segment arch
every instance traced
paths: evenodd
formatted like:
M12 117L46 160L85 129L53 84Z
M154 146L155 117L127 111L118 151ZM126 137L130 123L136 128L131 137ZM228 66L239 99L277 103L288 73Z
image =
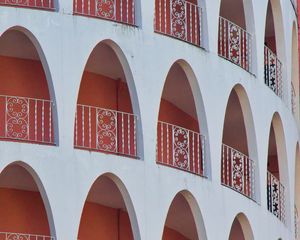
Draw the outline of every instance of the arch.
M75 120L75 140L74 138L75 147L118 154L136 158L143 158L143 143L142 128L140 118L140 111L137 94L133 77L129 64L124 54L119 46L111 40L103 40L96 45L91 52L87 61L81 80L77 103L77 114ZM97 118L101 116L106 123L111 124L110 129L113 136L110 141L107 137L104 144L97 144L97 138L101 136L97 132L99 126L96 126ZM91 133L85 133L86 139L79 140L85 127L93 129ZM85 120L82 125L78 125L83 118L81 115L87 113ZM110 114L113 118L108 120ZM123 133L126 132L127 136Z
M136 215L130 195L121 179L112 173L106 173L97 178L92 185L88 193L82 212L80 224L78 232L78 239L98 239L102 237L109 238L113 238L122 234L123 239L135 239L140 240L141 238ZM105 193L101 196L100 192L104 192ZM103 232L103 228L107 229ZM89 220L95 220L92 222ZM91 228L94 231L90 231Z
M45 55L43 51L42 47L37 39L32 32L25 28L20 26L14 26L4 31L0 36L0 55L2 55L2 59L3 61L3 56L11 58L26 59L29 61L40 61L40 70L44 76L40 77L45 79L46 83L45 90L45 97L52 101L51 108L51 114L45 112L45 119L47 115L51 119L51 123L48 122L47 126L45 127L48 132L48 142L53 143L57 145L59 144L59 139L58 116L56 106L56 100L53 82L52 77L48 63ZM20 42L20 41L26 44L20 44L13 47L9 43L9 38L15 38L15 41L10 42ZM36 90L36 94L39 98L44 99L44 98L41 94L37 94L38 90ZM12 66L7 66L6 71L6 75L10 68L15 68ZM31 68L25 65L23 67L23 72L28 67L27 71ZM18 89L17 86L13 86L12 89ZM31 96L24 96L20 95L20 97L33 97ZM2 91L0 94L5 95L5 92ZM37 139L28 139L31 141L35 141ZM13 64L13 61L7 61L11 64ZM19 71L20 76L23 73ZM16 65L22 65L20 63ZM3 72L5 69L3 67ZM29 88L33 86L28 86ZM17 97L19 95L14 95ZM44 124L46 125L46 121Z
M233 87L230 93L228 100L224 119L223 134L222 158L221 175L222 184L231 188L247 196L256 201L260 201L259 188L259 168L256 136L251 106L246 92L242 85L238 84ZM236 168L237 166L241 166L241 168ZM234 134L238 132L238 136ZM237 169L241 170L236 172Z
M270 127L269 142L268 147L268 151L267 180L267 196L268 210L274 214L278 218L282 221L289 223L289 211L290 207L289 202L289 182L288 165L286 147L285 136L282 121L280 116L277 112L273 115Z
M27 234L48 236L49 235L55 238L56 234L54 223L51 207L46 191L43 184L36 171L30 166L28 164L21 161L15 161L3 168L0 174L0 188L2 215L6 208L9 210L9 216L5 217L5 221L0 223L1 227L1 232L5 232L19 233L21 238L26 238ZM11 209L15 209L14 214L11 214ZM27 221L30 215L31 221ZM18 207L14 206L14 204L18 204ZM35 209L35 211L31 211Z
M209 177L210 171L209 151L206 151L209 147L207 124L204 106L198 82L192 69L186 61L181 59L173 63L166 76L164 86L161 93L161 100L159 110L157 130L157 162L169 166L200 175ZM181 140L190 142L184 148L183 154L177 154L176 149L173 151L163 151L168 149L172 149L172 144L176 145L176 141L180 142ZM194 143L194 152L189 144Z
M257 70L257 54L256 47L255 30L254 13L252 1L244 0L233 1L231 0L220 0L219 15L220 16L219 23L219 29L218 54L223 57L232 62L238 65L247 71L255 74ZM231 38L229 38L227 32L231 32ZM237 42L241 42L238 45Z
M294 191L294 222L295 232L296 240L299 235L299 219L300 201L300 151L299 142L297 142L295 156L295 182Z
M266 21L265 25L264 50L264 76L265 84L276 94L284 100L287 89L287 83L284 83L283 80L286 74L284 70L285 70L286 59L285 44L284 31L284 26L283 21L282 10L280 0L270 0L267 2Z
M230 234L228 239L231 240L254 240L254 237L252 229L249 221L247 217L243 213L239 213L235 218L232 224Z
M291 72L291 77L292 81L291 88L291 107L292 111L298 120L299 120L299 64L298 37L297 26L296 22L293 22L292 37L292 45Z
M171 203L165 220L164 230L162 236L162 240L180 239L185 240L207 240L207 236L205 228L204 222L201 211L197 202L193 195L187 190L184 190L176 194Z

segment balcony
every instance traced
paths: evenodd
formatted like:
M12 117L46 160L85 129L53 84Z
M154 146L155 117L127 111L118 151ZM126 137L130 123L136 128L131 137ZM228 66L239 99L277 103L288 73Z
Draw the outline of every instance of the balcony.
M79 15L104 19L121 23L129 25L135 25L135 4L134 0L74 0L74 14Z
M55 238L50 236L38 235L31 234L25 233L16 233L4 232L0 232L0 240L55 240Z
M201 10L200 6L189 1L181 0L182 1L166 0L156 0L155 9L155 22L154 26L155 32L170 36L197 46L200 47L201 45L202 31L201 27L202 23L201 16Z
M249 159L249 157L237 150L224 144L222 146L222 170L221 177L222 185L226 186L238 192L255 201L255 165L253 160Z
M281 182L273 174L268 171L267 174L267 202L268 210L272 213L280 220L284 223L285 223L285 189Z
M171 124L164 122L160 121L158 122L157 153L157 163L185 171L201 176L205 176L205 147L205 138L197 132Z
M75 135L74 144L75 148L97 151L136 158L138 157L137 152L137 142L136 131L137 117L136 115L119 111L91 106L78 104L77 107L75 123Z
M278 96L279 96L282 100L284 96L283 91L282 70L282 65L281 61L277 58L276 54L269 48L266 45L264 48L264 59L265 57L264 65L265 69L264 72L265 80L265 84Z
M252 55L252 38L251 34L239 26L232 22L220 16L219 19L219 33L218 40L219 38L218 49L218 54L222 57L241 67L248 72L252 72L252 61L251 63Z
M11 6L18 7L29 8L45 10L53 11L55 10L54 5L54 0L0 0L0 5L5 6Z
M51 145L54 144L54 140L52 118L52 102L48 100L31 98L12 96L8 96L0 95L0 139L5 140L21 141L28 142L32 142Z

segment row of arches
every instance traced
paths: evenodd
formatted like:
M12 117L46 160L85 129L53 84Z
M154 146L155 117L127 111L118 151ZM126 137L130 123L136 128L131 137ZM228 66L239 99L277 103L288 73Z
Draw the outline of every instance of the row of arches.
M3 169L0 175L0 208L2 217L0 222L1 230L0 235L1 239L45 239L54 240L56 235L54 223L50 205L43 185L35 171L28 165L22 162L14 162ZM99 238L128 240L131 239L141 239L139 228L130 196L123 182L115 174L107 173L97 178L91 187L82 208L81 217L78 232L78 239L99 239ZM162 228L161 239L166 240L176 239L177 240L188 240L207 239L206 231L200 208L199 207L197 201L189 191L184 190L176 194L172 200L166 214L164 227ZM250 223L244 214L240 213L235 218L232 223L231 229L228 238L230 240L247 240L254 239Z
M122 53L116 44L110 41L105 41L98 44L91 53L84 70L79 90L74 127L74 147L76 148L115 154L135 158L142 158L142 143L141 122L137 120L139 115L138 101L132 75ZM34 44L34 38L21 28L14 28L4 33L0 39L0 56L2 68L0 73L3 80L0 91L2 95L2 115L0 127L1 139L7 139L52 144L57 134L57 118L56 113L51 106L51 102L55 101L51 83L43 55L37 50ZM172 167L202 176L209 177L209 165L208 136L205 109L195 75L187 62L180 60L172 65L167 76L161 96L157 128L157 163ZM231 91L224 115L224 120L221 159L221 180L222 184L256 201L261 202L259 194L260 178L258 172L259 167L253 118L250 104L246 92L240 84ZM268 209L277 217L284 221L286 208L284 198L289 195L284 188L289 186L288 179L284 131L279 115L275 114L271 122L269 137L267 193Z

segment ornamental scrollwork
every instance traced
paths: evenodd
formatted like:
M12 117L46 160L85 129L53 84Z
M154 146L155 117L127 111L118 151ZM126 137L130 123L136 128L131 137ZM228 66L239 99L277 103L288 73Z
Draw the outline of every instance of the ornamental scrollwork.
M12 97L8 97L6 100L6 137L19 139L23 139L27 140L29 137L29 100L25 98Z
M243 192L244 188L244 178L245 174L244 169L245 159L245 155L237 151L233 151L232 154L232 187L236 190L240 192Z
M30 236L26 234L10 233L8 235L7 233L5 240L29 240L30 238Z
M180 169L189 170L189 151L188 130L178 127L174 127L173 132L173 145L174 157L173 155L174 162L174 166L180 168Z
M115 17L115 0L96 0L96 15L103 18L110 19L114 19Z
M240 65L241 63L241 55L240 57L241 45L240 41L241 39L241 33L240 29L237 25L230 23L228 24L229 30L229 59L234 63Z
M6 0L6 4L17 5L28 6L29 5L29 1L27 0Z
M171 27L172 35L177 38L185 40L186 36L186 16L185 18L186 12L186 1L184 0L172 0L171 5Z
M97 148L104 151L115 152L117 152L117 113L114 111L102 109L98 109L97 112L97 139L96 137L97 143Z

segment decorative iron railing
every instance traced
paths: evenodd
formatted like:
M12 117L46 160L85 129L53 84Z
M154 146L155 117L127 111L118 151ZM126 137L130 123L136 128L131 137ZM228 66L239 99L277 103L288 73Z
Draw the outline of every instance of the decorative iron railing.
M292 113L295 114L296 112L296 93L293 83L291 83L291 105Z
M12 96L8 96L0 95L0 139L9 139L18 141L35 142L45 144L54 144L54 139L52 119L53 103L49 100L32 98Z
M247 71L252 73L252 38L251 34L239 26L232 22L220 16L219 19L219 24L218 47L218 55L228 60L241 67Z
M264 56L265 60L264 63L265 69L264 73L265 77L265 84L277 95L282 99L284 98L283 90L282 71L282 65L281 61L277 58L276 54L266 46L264 48Z
M237 150L227 145L222 144L222 159L221 176L221 180L222 184L248 197L253 200L255 200L255 166L254 161L244 154Z
M202 28L201 11L201 7L186 0L156 0L155 11L155 22L154 24L155 32L161 33L170 36L190 43L201 47Z
M87 16L92 17L100 18L117 22L123 23L129 25L135 25L135 0L74 0L74 14Z
M202 176L205 176L205 138L197 132L171 124L162 121L158 121L157 134L157 163L172 167L189 172Z
M43 10L47 10L54 11L54 0L0 0L0 5L7 6L23 7L28 8L34 8Z
M267 174L267 202L268 210L272 213L279 219L283 222L285 223L285 189L284 187L279 180L273 174L268 171Z
M0 240L55 240L55 238L50 236L39 235L24 233L18 233L4 232L0 232Z
M78 148L97 151L128 156L130 157L137 158L137 139L136 134L137 116L133 114L123 112L109 109L100 108L92 106L78 104L77 107L75 122L75 131L74 146Z
M295 236L295 240L299 240L300 236L299 235L299 216L298 211L296 205L294 207L294 220Z

